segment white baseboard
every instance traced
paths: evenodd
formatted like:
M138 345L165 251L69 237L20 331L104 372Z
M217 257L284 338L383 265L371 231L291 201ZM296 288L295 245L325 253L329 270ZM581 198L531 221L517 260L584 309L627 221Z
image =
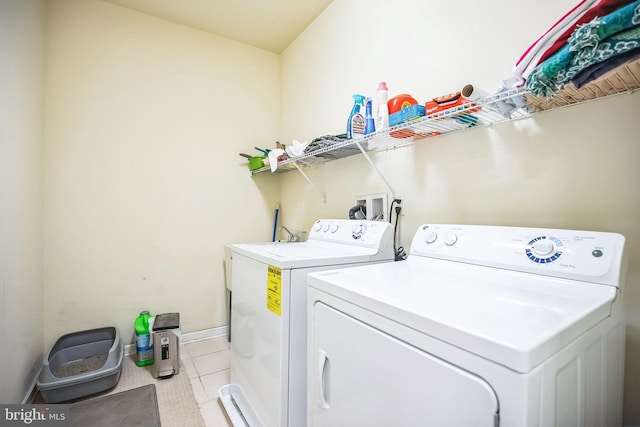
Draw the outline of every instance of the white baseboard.
M37 375L33 380L31 388L32 387L30 392L26 394L21 403L23 405L32 403L36 396L37 390L36 381L37 383Z
M29 386L28 391L22 400L21 404L28 404L32 402L35 397L37 390L37 381L40 373L41 367L41 359L39 359L40 365L32 371L31 379L32 378L31 382Z
M204 330L187 333L183 333L180 339L182 343L198 341L202 340L228 336L228 326L223 326L221 327L213 328Z
M228 326L214 328L198 331L186 333L182 333L179 340L181 344L193 342L220 337L228 336ZM128 356L136 353L135 347L135 343L131 344L125 345L125 355Z

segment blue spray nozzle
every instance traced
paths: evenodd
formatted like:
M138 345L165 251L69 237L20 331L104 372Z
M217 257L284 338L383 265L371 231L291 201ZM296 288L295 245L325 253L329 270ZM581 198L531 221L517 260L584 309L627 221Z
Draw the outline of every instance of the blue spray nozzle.
M365 96L359 94L355 94L352 96L355 102L355 103L359 104L364 105Z
M372 99L371 97L367 97L366 100L366 108L371 108L372 104Z

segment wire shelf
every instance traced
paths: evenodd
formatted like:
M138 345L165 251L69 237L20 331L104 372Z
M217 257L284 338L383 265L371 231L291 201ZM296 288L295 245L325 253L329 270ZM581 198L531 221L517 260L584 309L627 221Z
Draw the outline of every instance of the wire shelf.
M365 136L361 138L346 140L308 152L298 156L279 162L275 172L285 172L296 170L296 164L300 167L308 167L340 158L361 154L357 142L367 151L383 150L395 148L412 144L420 140L441 135L455 131L483 126L529 114L529 111L522 107L514 106L512 101L517 98L523 98L524 91L520 89L515 89L488 97L481 102L469 103L406 122ZM265 167L251 171L254 174L271 171L270 167Z
M486 97L479 101L465 104L422 117L367 135L362 138L346 140L329 145L280 162L275 172L287 172L370 151L386 150L411 145L418 141L454 132L485 126L529 116L535 112L562 107L616 94L640 90L640 59L624 65L578 89L571 84L567 85L552 98L534 96L523 88L518 88L505 91ZM250 172L254 174L271 171L269 166Z

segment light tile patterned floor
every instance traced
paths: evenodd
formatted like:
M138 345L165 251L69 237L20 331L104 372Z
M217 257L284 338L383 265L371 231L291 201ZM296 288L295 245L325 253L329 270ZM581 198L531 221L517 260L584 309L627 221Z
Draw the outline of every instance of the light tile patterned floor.
M230 382L229 372L231 351L226 336L204 340L181 344L180 354L186 373L190 380L195 397L207 427L232 427L218 401L218 388Z

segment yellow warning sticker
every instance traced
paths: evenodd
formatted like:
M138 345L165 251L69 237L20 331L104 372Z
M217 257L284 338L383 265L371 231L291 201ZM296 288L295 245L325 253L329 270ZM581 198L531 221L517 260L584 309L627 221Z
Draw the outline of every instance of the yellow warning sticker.
M268 266L267 287L267 308L279 316L281 316L281 290L282 280L281 269L273 266Z

